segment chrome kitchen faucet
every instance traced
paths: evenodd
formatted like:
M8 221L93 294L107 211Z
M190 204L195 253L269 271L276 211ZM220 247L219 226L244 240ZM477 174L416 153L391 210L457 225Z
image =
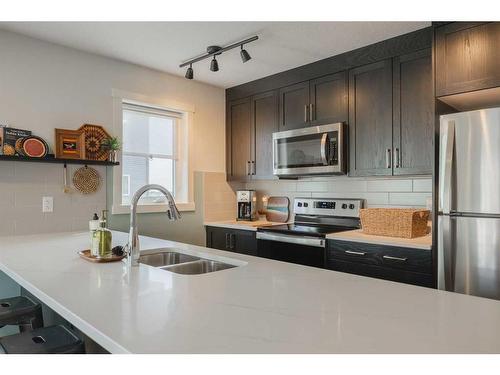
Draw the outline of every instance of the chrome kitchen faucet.
M168 207L166 212L168 217L171 221L175 221L181 218L181 215L178 210L173 197L169 191L161 185L153 184L148 184L137 190L132 199L131 204L130 223L129 240L126 246L127 263L128 267L139 265L140 250L137 223L137 207L139 200L144 193L151 190L156 190L161 192L167 198Z

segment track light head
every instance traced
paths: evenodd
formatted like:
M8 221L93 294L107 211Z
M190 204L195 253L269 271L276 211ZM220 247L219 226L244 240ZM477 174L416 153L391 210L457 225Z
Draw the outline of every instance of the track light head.
M217 72L219 69L218 63L215 57L216 56L214 56L211 62L210 66L210 70L213 72Z
M194 75L193 69L192 68L192 64L191 64L188 69L187 69L185 74L185 78L190 79L190 80L193 79Z
M243 45L241 45L241 49L240 53L243 64L244 63L250 60L251 58L250 54L244 49L243 50Z

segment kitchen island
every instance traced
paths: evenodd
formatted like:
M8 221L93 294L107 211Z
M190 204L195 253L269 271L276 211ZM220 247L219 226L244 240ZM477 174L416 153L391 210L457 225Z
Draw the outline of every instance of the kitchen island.
M182 275L145 265L128 270L124 262L95 264L79 258L77 251L88 247L89 235L86 231L0 238L0 269L31 293L111 353L500 353L500 302L491 300L281 262L141 236L141 249L172 248L176 251L230 263L238 267L201 275ZM114 245L126 243L127 233L113 232Z

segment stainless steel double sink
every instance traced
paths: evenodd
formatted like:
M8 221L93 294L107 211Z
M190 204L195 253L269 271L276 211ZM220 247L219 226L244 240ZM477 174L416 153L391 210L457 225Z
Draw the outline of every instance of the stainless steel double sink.
M191 275L203 274L238 267L234 265L217 261L206 259L173 251L170 249L157 249L140 256L139 261L140 263L172 272L180 274Z

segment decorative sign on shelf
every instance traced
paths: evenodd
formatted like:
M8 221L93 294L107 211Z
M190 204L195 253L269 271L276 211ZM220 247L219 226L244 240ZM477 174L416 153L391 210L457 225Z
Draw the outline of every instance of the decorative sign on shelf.
M56 145L55 150L56 158L79 159L86 159L85 148L85 133L80 130L55 129Z

